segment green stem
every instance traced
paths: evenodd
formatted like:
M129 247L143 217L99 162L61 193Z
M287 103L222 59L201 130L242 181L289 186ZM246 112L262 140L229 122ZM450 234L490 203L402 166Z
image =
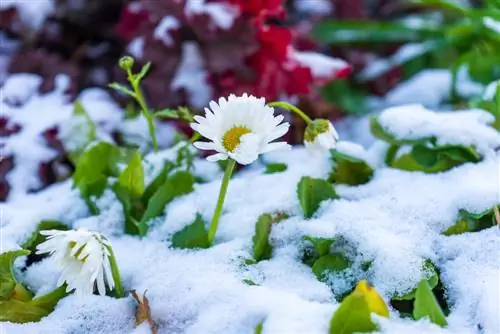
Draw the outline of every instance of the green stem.
M141 108L143 115L147 119L149 133L151 138L154 151L157 152L158 150L158 145L156 135L156 131L154 123L154 118L148 107L141 89L135 79L131 71L132 70L127 70L128 75L128 79L134 91L136 99L138 103Z
M192 144L193 143L202 137L201 136L198 132L195 132L190 139L189 142L190 143Z
M295 113L303 119L307 124L311 124L312 123L312 119L297 107L289 103L280 101L275 101L277 102L272 102L267 105L274 107L278 107L291 111Z
M229 159L224 175L221 186L217 203L212 220L210 226L208 234L208 238L209 244L212 244L213 240L215 236L222 211L224 202L228 187L230 178L236 164L235 160Z
M109 252L109 258L111 269L113 279L115 286L114 292L114 296L117 298L123 298L125 295L121 280L121 279L117 263L114 253L111 246L107 246L107 248Z

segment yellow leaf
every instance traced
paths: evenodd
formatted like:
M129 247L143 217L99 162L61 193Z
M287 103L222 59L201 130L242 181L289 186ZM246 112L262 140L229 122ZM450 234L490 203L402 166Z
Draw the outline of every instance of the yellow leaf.
M389 317L389 311L386 304L382 298L374 288L368 284L367 280L361 280L355 288L355 292L361 293L368 305L370 311L384 317Z

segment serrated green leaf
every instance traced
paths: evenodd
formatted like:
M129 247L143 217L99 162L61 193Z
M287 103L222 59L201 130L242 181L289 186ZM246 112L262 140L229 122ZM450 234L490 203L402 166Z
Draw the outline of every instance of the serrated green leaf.
M147 204L147 206L140 223L145 224L150 220L162 214L167 204L177 197L187 194L193 191L194 182L194 178L189 172L179 171L168 177L164 183L158 189L150 199Z
M311 218L320 206L321 202L325 200L331 199L335 199L339 198L331 184L325 180L321 179L314 179L310 177L302 177L297 186L297 193L300 205L303 212L305 218Z
M0 299L0 321L7 321L17 323L37 322L52 312L59 301L61 299L66 296L66 285L64 285L45 295L28 301L21 301L13 299L2 301Z
M423 279L418 285L415 294L415 298L413 314L413 318L417 320L428 317L432 322L442 327L447 326L447 321L445 315L432 291L432 290L427 280Z
M156 118L165 118L178 119L179 117L177 110L168 108L156 112L152 115Z
M270 174L282 172L287 170L288 166L286 164L282 163L270 163L265 166L265 170L264 173L266 174Z
M118 179L118 186L128 192L129 196L134 199L139 199L143 194L145 190L144 179L144 168L142 164L142 159L140 154L137 150L130 160L128 165L125 169L120 175Z
M30 238L22 245L22 248L34 252L36 248L36 246L45 241L46 237L40 234L40 231L45 230L69 230L68 226L63 223L59 221L53 220L42 220L38 225L36 229L32 234Z
M115 82L107 85L109 87L124 94L134 98L136 97L135 93L125 86Z
M208 232L205 226L205 224L201 215L197 214L194 222L181 230L175 233L172 238L172 243L173 247L187 249L202 248L206 248L210 247L210 243L208 239Z
M332 245L335 239L333 238L326 238L318 237L304 236L304 240L310 241L315 250L319 257L326 255L330 252L331 245Z
M350 262L343 254L339 253L332 253L320 257L318 260L316 260L312 268L313 272L319 280L323 280L326 274L330 272L338 272L344 270L348 268L350 264Z
M30 251L22 249L21 250L11 251L0 254L0 300L6 300L10 298L13 293L15 288L18 283L14 276L13 269L13 265L14 261L17 257L29 255Z
M329 178L330 181L338 184L359 185L367 183L373 176L374 171L370 165L364 161L355 157L350 156L334 149L331 151L332 157L334 163L333 170Z
M372 332L378 328L371 319L371 313L363 294L355 291L349 295L344 299L331 318L329 332L331 334L348 334Z

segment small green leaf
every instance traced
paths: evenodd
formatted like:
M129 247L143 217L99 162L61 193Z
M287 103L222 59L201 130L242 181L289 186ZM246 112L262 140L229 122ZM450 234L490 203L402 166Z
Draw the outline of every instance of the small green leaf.
M134 98L136 97L135 93L130 90L125 86L115 82L107 85L109 87L124 94Z
M198 248L206 248L210 247L210 243L208 239L208 232L202 217L200 214L197 214L195 221L191 224L183 228L182 230L175 233L172 238L172 243L173 247L180 248L187 248L191 249Z
M80 133L83 129L86 133L84 140L77 140L79 141L72 140L73 145L69 146L65 144L65 140L71 138L64 138L63 143L65 147L68 152L68 156L73 164L76 165L80 156L82 155L86 147L97 138L96 131L96 126L94 122L90 117L79 100L74 103L73 119L72 120L75 124L71 125L79 128L73 128L71 132L76 132ZM78 119L82 119L83 117L84 123L78 122Z
M265 166L265 174L270 174L282 172L286 171L288 167L286 164L282 163L270 163Z
M178 119L179 117L177 110L168 108L156 112L152 115L156 118L165 118Z
M38 245L46 240L46 237L40 234L40 231L45 230L69 230L68 226L63 223L59 221L53 220L42 220L38 225L36 229L32 234L30 238L22 245L22 248L34 252L37 245Z
M349 295L344 299L331 318L329 332L331 334L348 334L372 332L378 328L371 319L371 313L367 302L362 293L355 291Z
M273 215L269 214L262 214L258 219L256 223L255 229L255 233L253 237L253 254L254 258L257 262L262 260L266 260L270 258L272 253L272 247L269 241L269 237L271 230L272 224L280 221L288 217L286 214L278 213Z
M332 185L325 180L321 179L315 179L308 177L302 177L298 184L297 189L297 193L300 204L305 218L311 218L318 209L322 201L330 199L334 199L339 198L334 189Z
M332 157L334 163L333 170L329 178L331 182L339 184L358 185L365 184L372 178L374 171L370 165L363 160L345 154L334 149L331 151Z
M436 298L433 293L428 281L425 279L418 284L417 289L415 293L415 298L413 314L413 318L416 320L427 317L434 323L442 327L447 326L447 321L445 316Z
M260 323L256 326L254 330L254 334L262 334L263 328L263 322Z
M13 269L13 265L14 261L17 257L29 255L31 251L20 249L22 250L11 251L0 254L0 300L6 300L10 298L13 293L16 286L17 282L14 276Z
M62 285L62 286L47 294L37 298L27 301L21 301L13 299L4 301L0 300L0 321L7 321L17 323L37 322L52 312L59 300L66 296L66 285Z
M323 256L316 260L312 268L313 272L319 280L323 280L329 272L338 272L348 268L350 264L349 260L341 253L334 253L328 254Z
M161 171L146 188L143 195L141 200L142 200L144 205L148 205L147 204L151 198L165 182L168 177L168 175L173 168L175 167L173 163L169 161L166 161Z
M135 79L137 84L141 82L143 78L147 75L149 71L151 66L151 62L148 62L142 67L140 72L137 75Z
M483 212L475 213L471 213L465 210L460 210L459 218L456 223L442 233L447 236L465 233L470 232L477 232L491 227L496 225L496 223L492 209Z
M143 194L145 190L144 179L144 168L142 164L142 159L140 154L137 150L132 157L128 165L125 169L120 175L118 179L118 186L128 192L129 196L134 199L140 198Z
M193 191L194 179L190 173L183 171L179 171L167 178L165 182L157 190L147 203L146 209L141 219L141 224L145 224L150 220L162 214L167 204L177 197L187 194Z
M318 237L304 236L304 240L310 241L312 244L319 257L326 255L330 252L331 245L332 245L335 239L333 238L326 238Z

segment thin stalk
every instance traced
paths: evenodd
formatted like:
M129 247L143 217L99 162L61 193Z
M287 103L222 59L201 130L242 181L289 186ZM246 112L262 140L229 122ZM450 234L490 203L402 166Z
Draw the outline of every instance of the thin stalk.
M151 138L154 151L157 152L158 150L158 145L156 135L156 131L154 123L154 119L152 114L150 111L149 107L148 107L141 89L138 83L134 78L131 70L128 70L128 79L132 87L135 94L136 99L138 103L141 108L143 115L146 119L148 124L148 130Z
M311 124L312 123L312 119L297 107L289 103L280 101L275 101L277 102L272 102L267 105L274 107L278 107L291 111L295 113L303 119L307 124Z
M218 225L222 212L224 202L231 175L234 169L236 164L235 160L229 159L224 175L222 182L216 207L213 216L210 226L208 234L208 238L209 244L212 244L214 238L217 230Z
M498 207L499 206L494 206L493 210L494 212L495 218L498 226L500 227L500 213Z
M121 280L121 279L117 263L114 253L111 246L107 246L110 256L109 254L109 258L111 269L112 277L114 281L115 287L114 292L114 296L117 298L123 298L125 295Z

